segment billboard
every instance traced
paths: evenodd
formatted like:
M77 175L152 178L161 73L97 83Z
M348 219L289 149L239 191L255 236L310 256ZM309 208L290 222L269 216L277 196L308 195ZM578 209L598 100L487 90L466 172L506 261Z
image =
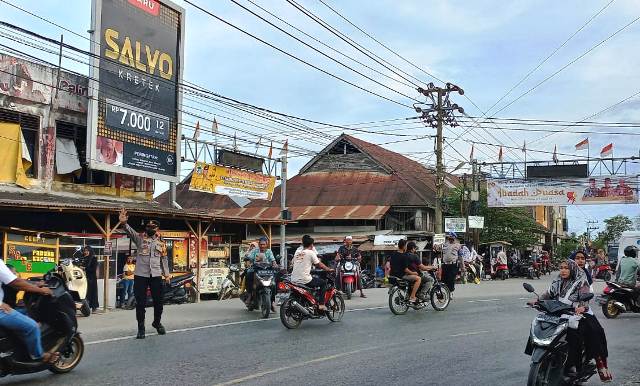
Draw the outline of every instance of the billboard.
M559 165L537 166L527 166L527 178L546 178L565 177L586 178L589 174L587 164L573 164L571 165Z
M197 162L191 177L189 190L254 199L271 200L275 184L275 177L253 172L230 168L218 165L214 165L201 162Z
M166 0L92 0L93 12L92 16L93 34L92 50L95 55L90 78L91 105L89 112L89 139L86 144L90 168L175 182L179 180L180 149L181 99L180 85L182 81L184 26L184 9Z
M484 222L485 218L482 216L468 216L468 220L469 228L472 229L483 229L484 227Z
M464 218L460 218L446 217L444 222L445 224L445 231L447 232L451 232L462 233L466 232L466 219Z
M543 205L548 206L620 204L638 204L637 177L611 176L609 177L594 177L587 179L555 180L513 180L491 179L487 180L488 207L514 207Z

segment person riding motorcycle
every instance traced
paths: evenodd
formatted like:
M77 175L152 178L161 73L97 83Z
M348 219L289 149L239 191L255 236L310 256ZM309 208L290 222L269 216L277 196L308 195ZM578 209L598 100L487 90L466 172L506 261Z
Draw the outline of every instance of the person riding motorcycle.
M312 266L316 266L327 272L333 272L333 270L322 263L318 257L314 249L314 239L308 235L302 237L302 249L297 250L293 258L293 267L290 279L292 283L301 284L311 288L320 287L319 298L316 299L319 304L318 310L322 311L326 310L324 298L326 290L327 281L318 277L312 277L311 272Z
M277 263L272 251L268 247L268 240L265 236L259 239L258 248L254 248L247 253L246 257L251 260L252 265L257 262L265 262L270 264L274 268L278 267ZM248 294L247 301L251 301L251 297L254 295L254 281L255 273L252 269L248 269L245 278L247 293ZM272 291L271 302L271 311L275 313L275 291Z
M8 330L15 334L26 346L30 358L34 361L40 361L48 363L54 363L58 361L60 354L57 352L51 352L43 353L40 328L37 322L29 317L15 310L7 304L3 302L4 298L3 290L0 287L0 327ZM2 259L0 259L0 282L13 288L18 291L24 291L47 296L51 296L52 292L49 288L36 286L23 279L17 277L6 265Z
M407 253L409 257L409 270L414 272L421 277L422 287L422 294L428 294L431 288L435 282L435 279L430 275L424 272L437 270L437 268L433 266L423 264L419 256L416 254L417 246L415 242L411 241L412 242L407 243ZM421 297L426 298L425 295Z
M336 263L336 267L340 267L339 263L342 258L348 258L346 257L356 258L358 264L356 264L357 274L358 277L361 277L360 266L362 260L362 256L360 252L357 247L353 246L353 240L352 236L346 236L344 239L344 244L339 248L335 259ZM362 286L358 280L356 283L357 290L358 288L360 292L360 297L366 298L366 295L364 295ZM343 283L339 283L340 287Z
M398 242L397 251L393 252L390 257L390 267L391 265L390 275L407 281L412 284L412 286L409 301L414 304L417 302L416 295L421 283L421 277L416 272L409 269L410 262L408 254L406 252L407 241L401 238Z
M636 294L640 294L640 287L637 283L637 279L638 271L640 271L640 264L637 259L637 249L633 246L627 246L624 250L624 255L620 260L616 269L616 282L626 287L635 289Z
M608 351L605 333L593 313L588 304L580 301L581 296L590 292L590 288L584 271L571 258L561 262L559 267L560 271L558 276L551 284L548 290L539 296L539 300L557 300L575 307L575 314L580 316L577 329L569 329L567 339L570 346L567 369L571 372L575 372L575 366L578 360L580 341L584 343L586 355L591 359L595 359L598 372L602 382L608 382L612 380L612 376L607 364ZM538 300L534 300L527 303L533 306Z

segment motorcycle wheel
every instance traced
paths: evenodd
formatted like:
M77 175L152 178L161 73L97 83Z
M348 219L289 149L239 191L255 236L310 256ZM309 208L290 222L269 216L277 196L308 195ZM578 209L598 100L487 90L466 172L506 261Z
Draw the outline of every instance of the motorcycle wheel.
M187 302L190 303L196 303L198 299L198 292L195 288L191 287L190 286L188 293L188 297Z
M341 294L336 293L329 301L326 305L327 311L326 309L325 313L328 319L333 322L337 322L341 320L344 314L345 310L345 303L343 298Z
M302 316L296 311L292 305L292 299L288 299L280 306L280 318L283 325L288 329L297 329L301 324L302 320Z
M85 317L89 317L91 314L91 310L87 300L83 300L82 303L80 310L81 314Z
M349 283L345 286L345 293L347 300L350 300L352 296L352 285L353 284Z
M407 291L398 287L394 287L389 295L389 307L391 311L394 315L403 315L407 312L409 307L407 303L408 299Z
M79 335L76 335L71 339L69 351L67 355L61 355L59 360L49 368L50 371L57 374L62 374L67 373L73 370L79 363L83 356L84 352L84 343L82 339Z
M614 305L615 300L613 299L609 299L606 304L602 304L602 311L604 315L607 319L613 319L617 318L620 314L620 310Z
M450 303L451 298L449 289L445 286L436 284L431 290L430 297L431 304L435 311L443 311L447 308Z
M562 366L559 367L553 366L552 356L550 356L537 363L532 363L528 375L527 386L559 386L564 385L563 372Z
M604 274L604 281L606 282L611 281L612 277L611 273L612 272L608 271Z
M271 310L271 298L269 293L265 292L264 291L261 295L260 301L261 315L264 319L268 318Z
M467 271L467 282L470 283L471 283L475 282L476 278L475 274L473 272L469 271L468 273Z

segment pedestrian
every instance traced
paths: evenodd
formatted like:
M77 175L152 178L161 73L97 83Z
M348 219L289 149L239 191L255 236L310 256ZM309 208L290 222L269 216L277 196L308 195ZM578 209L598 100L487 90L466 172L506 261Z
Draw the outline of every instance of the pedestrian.
M446 284L449 289L451 294L451 298L453 298L453 293L455 290L455 281L459 266L459 255L460 245L457 241L457 236L454 232L450 232L446 237L446 241L442 246L442 281Z
M86 299L92 312L95 313L99 307L98 296L97 271L97 258L92 247L87 245L83 247L83 260L82 264L85 270L85 274L87 279L87 288Z
M461 244L458 255L459 255L459 262L458 260L459 265L461 280L463 284L467 284L467 280L466 267L467 264L471 264L472 260L472 256L470 250L466 244Z
M385 285L388 284L388 279L390 274L391 268L390 262L390 258L388 255L385 259L384 270L384 283Z
M136 299L136 316L138 327L137 339L145 339L145 309L147 297L147 288L150 288L154 309L154 319L152 325L160 336L167 333L161 322L163 309L162 298L163 280L169 283L171 279L169 270L166 243L158 234L159 224L156 220L149 220L145 227L145 231L141 236L127 223L128 217L126 209L121 209L119 216L120 223L124 225L124 230L137 247L137 254L134 272L134 295Z
M133 257L129 255L124 266L123 271L123 279L122 277L123 290L122 301L130 302L133 297L134 285L134 281L135 263Z

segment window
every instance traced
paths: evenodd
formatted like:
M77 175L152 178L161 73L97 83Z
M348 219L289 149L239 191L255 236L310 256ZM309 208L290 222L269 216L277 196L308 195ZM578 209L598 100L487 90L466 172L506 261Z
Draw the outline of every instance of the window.
M135 186L134 191L137 192L154 192L154 180L150 178L139 177L135 177Z
M88 169L88 163L86 157L87 127L67 122L57 121L56 124L56 137L70 139L74 141L78 154L80 163L82 167L82 171L79 177L77 175L73 175L74 183L85 184L91 184L105 186L111 186L111 173L104 171Z
M14 123L18 123L22 130L23 136L31 158L32 163L32 167L27 170L26 173L27 177L33 178L37 176L37 166L36 157L38 149L40 120L37 116L25 114L12 110L0 109L0 121Z

